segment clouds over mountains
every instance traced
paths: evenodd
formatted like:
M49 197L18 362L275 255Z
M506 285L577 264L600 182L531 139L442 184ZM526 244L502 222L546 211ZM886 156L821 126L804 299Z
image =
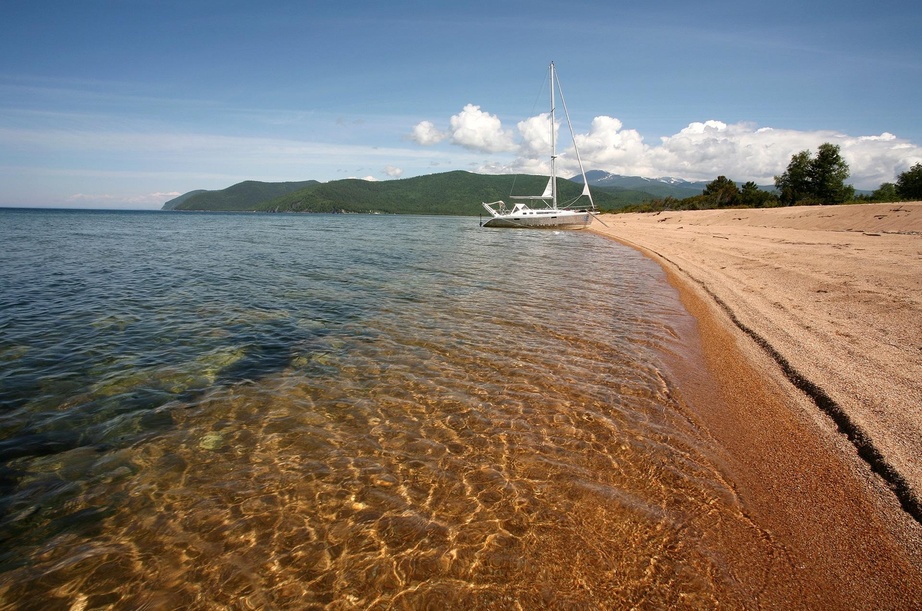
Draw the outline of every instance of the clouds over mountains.
M838 145L851 170L850 183L860 189L875 189L885 182L893 182L899 174L922 160L922 147L889 133L869 136L853 136L833 131L803 131L756 126L750 123L729 124L715 120L691 123L676 134L659 138L658 144L651 144L636 130L626 128L620 120L609 116L597 116L591 123L588 132L575 134L585 169L597 169L616 174L656 177L670 176L692 180L711 180L722 174L736 181L752 180L760 184L772 184L774 176L782 173L795 153L804 150L814 151L825 142ZM422 121L413 128L410 139L424 147L447 143L492 156L474 171L485 173L547 172L550 133L546 113L518 122L513 129L504 127L500 118L469 103L441 129L432 121ZM560 174L578 173L578 164L567 136L558 146Z

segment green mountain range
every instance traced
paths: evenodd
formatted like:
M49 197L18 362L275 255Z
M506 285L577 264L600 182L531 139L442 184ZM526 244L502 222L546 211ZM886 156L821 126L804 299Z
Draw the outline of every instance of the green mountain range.
M165 203L162 210L251 211L277 212L372 213L476 216L484 212L481 203L503 199L508 201L510 194L525 195L542 193L547 177L524 175L483 175L462 171L452 171L412 178L376 182L358 179L346 179L323 183L316 181L273 183L245 181L222 190L190 192ZM615 210L654 198L651 194L639 190L616 187L596 187L592 192L597 207L602 210ZM561 206L580 195L583 185L567 180L559 180L558 187Z
M271 183L255 181L245 181L222 190L213 191L203 190L197 190L187 193L165 203L162 210L171 210L252 211L257 204L274 199L289 193L310 187L319 183L313 180L308 181Z

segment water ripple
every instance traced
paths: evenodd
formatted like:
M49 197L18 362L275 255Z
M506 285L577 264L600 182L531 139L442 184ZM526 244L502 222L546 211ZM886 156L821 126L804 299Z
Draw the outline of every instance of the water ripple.
M0 494L0 600L84 608L105 606L361 608L444 607L486 608L731 606L746 596L722 560L729 547L766 545L745 519L719 465L687 416L664 371L664 354L681 352L687 317L657 268L636 253L586 233L483 231L470 219L334 216L7 212L1 229L3 289L0 293Z

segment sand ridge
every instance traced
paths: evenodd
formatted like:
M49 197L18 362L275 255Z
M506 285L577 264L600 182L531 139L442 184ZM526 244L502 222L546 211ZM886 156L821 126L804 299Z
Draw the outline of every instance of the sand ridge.
M922 296L922 202L862 205L741 210L678 211L647 214L603 215L606 226L593 222L593 230L655 253L727 309L739 327L762 339L798 375L842 409L844 416L877 451L903 484L910 506L914 501L917 520L922 487Z
M891 603L916 605L922 598L922 323L922 202L908 203L602 215L590 230L637 248L661 263L699 325L705 360L718 382L719 401L696 390L701 425L734 457L739 482L754 514L806 567L804 591L812 591L817 604L872 606L882 597L901 592Z

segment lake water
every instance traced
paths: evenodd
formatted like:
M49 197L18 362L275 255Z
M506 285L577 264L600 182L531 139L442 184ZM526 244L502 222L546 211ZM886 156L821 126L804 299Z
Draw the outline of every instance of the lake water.
M471 218L0 210L0 601L4 608L520 608L709 607L745 602L760 585L741 578L734 550L770 545L741 509L723 465L679 393L669 362L695 358L694 325L659 267L636 252L587 232L488 230Z

